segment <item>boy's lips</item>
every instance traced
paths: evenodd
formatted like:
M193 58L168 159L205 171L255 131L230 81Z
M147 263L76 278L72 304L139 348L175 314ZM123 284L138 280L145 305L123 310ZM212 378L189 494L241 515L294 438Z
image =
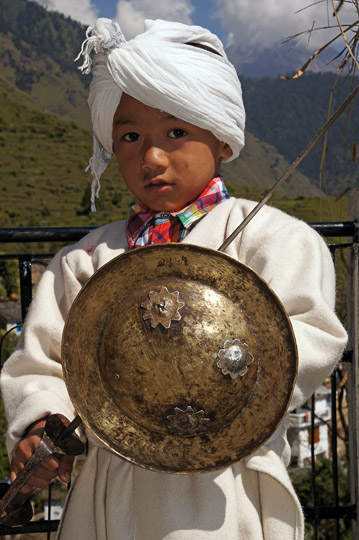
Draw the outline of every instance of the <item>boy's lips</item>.
M153 179L148 183L144 186L147 191L160 193L166 191L171 188L172 185L173 184L160 179Z

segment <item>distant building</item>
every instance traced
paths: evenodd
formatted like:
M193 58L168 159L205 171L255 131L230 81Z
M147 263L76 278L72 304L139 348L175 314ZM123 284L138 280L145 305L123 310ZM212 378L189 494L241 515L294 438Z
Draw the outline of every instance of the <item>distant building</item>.
M49 505L47 500L44 504L44 519L47 520L51 519L53 520L57 520L61 519L62 514L63 510L63 505L60 503L55 503L51 504L51 512L49 512Z
M311 420L311 400L309 400L300 408L295 409L294 413L290 413L290 425L288 431L288 439L292 452L292 463L301 468L309 464L311 457L311 445L312 437L314 437L314 451L315 457L329 457L329 448L328 427L327 423L331 420L331 391L323 385L315 391L315 410L314 433L312 433Z
M22 321L21 312L21 305L19 300L12 301L11 299L6 301L0 301L0 329L7 331L16 326L20 325ZM15 332L19 334L22 330L19 327Z

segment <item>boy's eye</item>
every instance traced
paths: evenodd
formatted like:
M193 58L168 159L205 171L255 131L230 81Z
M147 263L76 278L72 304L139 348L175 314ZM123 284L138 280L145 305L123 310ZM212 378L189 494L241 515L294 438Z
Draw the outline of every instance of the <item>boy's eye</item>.
M124 140L128 142L135 142L139 140L141 138L139 134L134 132L132 132L125 134L123 137Z
M182 129L178 128L171 130L168 134L169 137L172 138L176 138L174 139L180 138L186 135L186 131Z

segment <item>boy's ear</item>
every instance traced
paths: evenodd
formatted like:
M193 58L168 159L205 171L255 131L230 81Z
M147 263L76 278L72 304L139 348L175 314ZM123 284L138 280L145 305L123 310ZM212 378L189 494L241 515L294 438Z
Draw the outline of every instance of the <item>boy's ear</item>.
M223 159L227 159L231 157L233 153L231 148L230 148L229 144L225 143L221 143L223 144L222 151L220 157Z

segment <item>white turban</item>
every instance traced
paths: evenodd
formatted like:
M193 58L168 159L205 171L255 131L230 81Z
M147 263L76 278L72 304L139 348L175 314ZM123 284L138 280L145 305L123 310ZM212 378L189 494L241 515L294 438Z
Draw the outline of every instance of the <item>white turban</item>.
M243 104L241 86L234 66L229 62L221 42L214 34L204 28L160 20L145 20L145 32L126 42L118 23L101 17L93 27L89 27L81 52L85 59L80 69L85 73L90 73L92 61L89 54L93 48L96 54L94 58L88 103L90 107L94 137L94 152L90 162L94 183L99 189L99 180L109 161L113 150L112 132L113 118L123 92L149 106L168 113L184 121L210 131L219 141L227 143L232 151L232 156L224 161L229 161L237 157L244 144L245 110ZM197 47L189 44L202 45Z

